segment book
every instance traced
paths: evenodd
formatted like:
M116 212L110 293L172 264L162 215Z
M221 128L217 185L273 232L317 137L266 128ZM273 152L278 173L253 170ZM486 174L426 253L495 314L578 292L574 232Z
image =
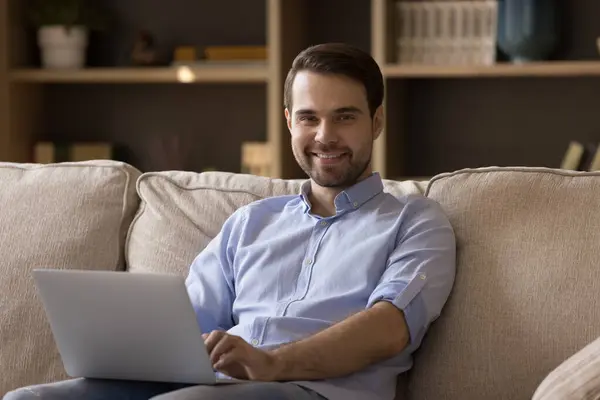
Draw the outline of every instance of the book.
M597 146L595 153L594 153L589 166L588 171L600 171L600 146Z
M575 141L571 141L569 144L560 166L561 169L572 170L578 170L580 166L585 150L584 145L579 142Z

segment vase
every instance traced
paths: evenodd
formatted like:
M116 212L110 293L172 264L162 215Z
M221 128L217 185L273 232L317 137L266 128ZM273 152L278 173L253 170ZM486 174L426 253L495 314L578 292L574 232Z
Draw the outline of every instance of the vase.
M41 50L42 67L52 69L78 69L84 67L85 63L86 50L88 45L88 33L86 28L77 26L70 27L62 26L43 26L38 31L38 43Z
M498 47L515 63L520 63L536 61L546 60L554 50L558 42L558 9L556 0L498 0Z

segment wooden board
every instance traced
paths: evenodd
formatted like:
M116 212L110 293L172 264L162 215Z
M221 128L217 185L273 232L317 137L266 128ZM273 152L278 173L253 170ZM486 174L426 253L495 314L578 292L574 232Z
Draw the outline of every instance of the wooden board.
M266 82L268 78L268 69L266 65L240 65L224 66L187 67L130 68L89 68L78 70L16 69L10 72L10 81L15 82L42 83L195 83L226 82L239 83Z
M505 63L488 66L432 66L402 65L386 64L383 68L384 75L389 78L450 78L454 77L458 78L503 77L544 77L548 78L555 77L600 76L600 61L571 61L557 62L540 62L525 64L517 64Z

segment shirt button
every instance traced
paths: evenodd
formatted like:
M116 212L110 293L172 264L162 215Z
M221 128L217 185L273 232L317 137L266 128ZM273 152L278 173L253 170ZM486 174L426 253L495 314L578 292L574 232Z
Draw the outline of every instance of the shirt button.
M308 265L311 265L312 263L312 259L308 259L304 262Z
M358 207L358 202L354 202L353 205L354 207Z
M421 274L420 277L421 280L425 280L426 279L426 275L425 274Z
M326 221L321 221L321 225L323 226L327 226L328 224L328 222Z
M251 344L255 346L259 344L257 343L259 343L257 339L253 339L251 342Z

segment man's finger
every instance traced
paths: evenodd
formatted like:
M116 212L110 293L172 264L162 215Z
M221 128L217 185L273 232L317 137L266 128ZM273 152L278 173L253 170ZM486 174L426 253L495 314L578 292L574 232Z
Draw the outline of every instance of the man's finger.
M227 368L235 364L236 365L244 362L243 361L241 356L242 354L242 349L234 346L227 352L221 355L218 360L214 363L214 367L217 369Z
M220 372L231 377L239 379L249 379L245 366L245 360L244 362L245 354L243 347L237 346L239 347L234 347L231 351L221 356L219 360L214 366L215 369Z
M226 333L222 331L212 331L205 340L205 344L207 349L207 351L210 355L214 348L221 339L226 336Z
M239 346L239 341L237 337L229 335L225 335L215 345L210 353L210 359L212 364L215 365L224 354L229 352Z

